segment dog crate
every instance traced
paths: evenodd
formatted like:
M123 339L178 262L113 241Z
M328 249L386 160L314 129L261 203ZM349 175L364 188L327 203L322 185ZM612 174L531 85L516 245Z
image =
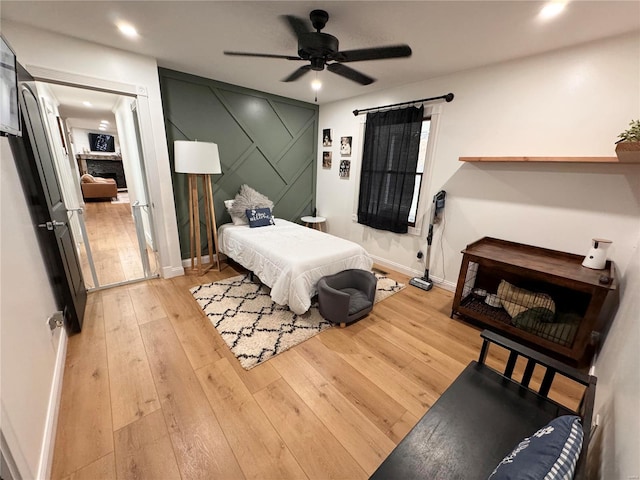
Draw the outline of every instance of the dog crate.
M615 265L609 260L604 270L592 270L581 265L583 257L576 255L485 237L469 245L462 251L463 258L451 315L456 315L518 339L533 347L580 364L587 364L593 352L591 347L606 328L610 319L603 309L608 293L616 288Z

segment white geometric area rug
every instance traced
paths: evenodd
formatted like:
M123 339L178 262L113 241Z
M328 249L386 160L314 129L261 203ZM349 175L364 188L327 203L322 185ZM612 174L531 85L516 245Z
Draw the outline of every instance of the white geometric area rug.
M251 281L248 274L190 288L191 293L243 367L248 370L276 355L318 334L333 325L321 316L318 309L317 302L313 302L309 310L301 315L296 314L287 307L276 304L270 299L270 289L262 284ZM378 281L375 302L376 303L402 290L406 286L382 275L376 274Z

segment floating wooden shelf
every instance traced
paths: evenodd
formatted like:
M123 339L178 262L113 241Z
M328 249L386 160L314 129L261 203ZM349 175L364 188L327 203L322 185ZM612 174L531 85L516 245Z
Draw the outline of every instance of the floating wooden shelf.
M521 162L544 163L638 163L636 162L621 162L616 156L608 157L528 157L524 156L522 157L507 156L503 157L459 157L459 161L468 162Z

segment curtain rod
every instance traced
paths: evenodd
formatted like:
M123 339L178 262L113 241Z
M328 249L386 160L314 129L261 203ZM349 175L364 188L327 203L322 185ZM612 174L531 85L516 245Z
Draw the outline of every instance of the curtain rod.
M354 116L358 116L359 114L373 110L377 110L384 109L402 105L407 105L417 103L422 103L428 101L438 100L443 99L447 102L451 102L454 98L454 93L450 93L440 96L427 98L416 100L387 105L376 107L368 108L360 110L357 109L353 111Z

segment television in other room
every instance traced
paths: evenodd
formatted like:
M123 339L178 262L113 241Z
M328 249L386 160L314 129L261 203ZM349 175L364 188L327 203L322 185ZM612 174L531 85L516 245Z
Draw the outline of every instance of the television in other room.
M20 136L21 130L20 115L18 97L17 66L17 62L15 54L6 41L4 37L0 36L0 132L6 134Z
M89 140L90 150L94 152L115 152L115 143L113 135L93 133L89 133Z

